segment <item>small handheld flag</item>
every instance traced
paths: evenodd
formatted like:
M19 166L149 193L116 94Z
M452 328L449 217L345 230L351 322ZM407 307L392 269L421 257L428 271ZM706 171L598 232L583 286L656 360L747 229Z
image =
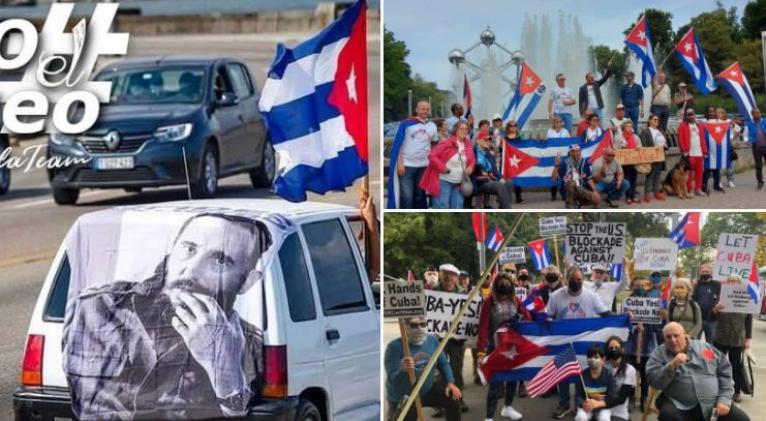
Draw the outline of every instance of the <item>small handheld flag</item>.
M534 241L528 243L528 244L534 265L535 270L539 271L550 265L552 260L550 253L548 249L546 239L539 239Z
M754 261L753 263L748 281L748 293L753 300L753 301L757 303L759 298L760 290L758 269Z
M533 398L539 397L556 385L561 382L572 376L580 374L580 366L572 346L568 346L547 363L543 367L529 383L527 389L530 397Z
M487 248L495 252L499 251L504 239L503 235L499 228L498 229L497 224L490 232L485 241L485 244Z
M688 212L678 223L671 232L669 238L678 244L679 249L690 248L700 244L700 212Z

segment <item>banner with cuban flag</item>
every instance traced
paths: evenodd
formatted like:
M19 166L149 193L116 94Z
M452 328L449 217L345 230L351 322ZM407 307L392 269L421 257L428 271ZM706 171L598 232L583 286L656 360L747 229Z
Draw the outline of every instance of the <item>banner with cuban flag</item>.
M397 171L398 160L407 132L408 128L414 125L423 123L418 118L413 116L402 121L399 125L391 147L387 187L387 196L386 209L399 209L399 177Z
M260 98L259 106L268 122L271 141L278 156L278 170L274 185L276 194L293 202L305 201L307 191L323 194L329 191L342 191L368 172L368 138L366 2L361 0L354 3L332 23L318 34L291 49L279 44Z
M548 249L547 242L545 239L539 239L528 243L530 251L530 255L534 264L535 270L539 271L550 265L553 260L550 253Z
M656 72L656 64L654 59L648 20L644 14L641 17L624 41L626 45L638 58L642 63L642 86L646 88L650 83Z
M464 74L463 102L465 109L464 119L471 115L472 101L472 95L469 82L467 77L468 76Z
M529 64L525 62L522 67L517 87L503 115L503 122L506 123L511 120L516 121L519 132L523 128L524 124L528 120L546 89L541 78L533 71Z
M504 236L498 226L496 225L489 233L485 241L486 247L494 252L498 252L504 240Z
M545 140L522 140L510 142L506 140L502 154L502 176L506 179L512 179L515 186L524 187L550 187L556 183L550 178L555 167L555 161L557 154L561 154L561 161L565 162L571 146L575 144L580 145L582 157L590 163L601 157L605 148L612 147L612 137L611 130L605 130L600 137L590 142L585 142L581 137L559 138L553 138Z
M731 143L731 121L717 122L714 121L702 123L706 126L705 135L705 139L707 143L708 154L704 158L705 169L720 169L729 168L731 165L730 147Z
M520 322L502 326L497 330L495 338L496 347L479 366L480 376L483 382L500 381L524 381L532 379L553 357L572 345L580 367L587 367L587 350L594 345L602 346L610 336L619 336L623 341L627 340L631 324L627 315L595 318L559 320L548 322Z
M729 93L735 101L742 118L747 122L752 122L752 111L756 106L753 93L745 75L743 72L739 63L735 62L717 76L719 82Z
M699 41L692 27L680 40L675 47L675 51L681 62L685 70L689 73L698 89L703 95L707 95L717 89L717 85L713 75L704 57Z
M700 222L701 212L688 212L678 223L671 232L669 238L678 244L679 249L690 248L700 245Z

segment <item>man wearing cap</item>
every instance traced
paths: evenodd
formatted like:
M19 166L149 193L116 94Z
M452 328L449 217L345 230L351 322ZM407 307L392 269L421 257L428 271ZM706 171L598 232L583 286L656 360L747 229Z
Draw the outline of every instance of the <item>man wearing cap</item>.
M604 194L606 203L613 209L619 206L613 201L619 201L620 197L625 194L630 187L630 182L625 179L623 169L621 165L615 158L615 152L613 148L608 147L603 149L602 156L594 161L592 165L592 182L595 182L595 190L599 193Z
M694 96L689 93L687 89L687 84L681 81L678 85L678 91L674 96L674 102L677 107L679 111L678 116L683 117L684 113L687 108L693 108L695 104Z
M570 148L567 159L562 161L560 153L557 153L554 168L552 172L552 179L554 183L558 180L562 180L564 184L565 199L567 208L579 207L583 205L592 205L597 206L600 202L600 196L596 190L596 187L591 177L591 168L586 159L582 158L581 150L578 144L573 144Z
M463 372L463 368L465 349L465 340L450 338L447 343L444 349L445 354L448 356L457 387L462 390L464 386ZM439 266L440 276L440 283L433 290L438 291L459 294L466 294L466 290L459 285L460 270L452 264L446 263ZM465 404L461 402L464 412L468 410ZM436 416L440 416L443 411L437 411Z
M624 280L620 282L614 282L610 281L606 266L599 263L593 265L591 268L591 276L590 281L584 282L584 287L594 292L599 296L606 307L616 311L614 304L615 297L618 291L622 289L626 289L627 284Z
M626 113L633 123L634 128L638 128L638 120L639 116L643 118L643 90L640 85L634 83L635 75L631 70L625 73L626 84L621 87L619 94L620 101L625 107Z
M618 139L622 134L622 124L627 121L629 121L625 114L625 108L624 104L619 103L616 107L615 112L615 116L610 119L611 128L613 136L613 139Z
M548 115L551 120L555 117L557 117L561 119L566 130L571 134L572 128L572 105L576 104L576 101L570 88L565 86L566 78L562 73L558 73L556 76L557 85L552 88L548 104Z

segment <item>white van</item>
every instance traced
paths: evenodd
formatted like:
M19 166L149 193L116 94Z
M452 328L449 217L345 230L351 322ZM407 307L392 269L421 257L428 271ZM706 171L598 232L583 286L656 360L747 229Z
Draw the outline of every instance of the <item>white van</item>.
M249 407L247 420L380 420L380 319L379 300L369 280L367 258L369 249L360 246L359 233L364 223L357 209L338 205L318 203L291 203L280 200L234 199L173 202L160 204L171 215L179 209L187 211L218 209L235 212L276 213L294 223L298 230L286 237L269 274L263 280L264 325L263 334L263 371L264 383L259 395ZM63 243L52 263L35 306L29 328L23 361L21 384L13 395L15 420L54 420L74 419L67 380L62 363L62 338L71 268Z

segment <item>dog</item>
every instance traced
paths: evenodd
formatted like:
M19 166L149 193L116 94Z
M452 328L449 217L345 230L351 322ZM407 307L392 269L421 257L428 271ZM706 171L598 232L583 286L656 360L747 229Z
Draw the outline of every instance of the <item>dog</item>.
M683 155L679 161L666 176L662 184L662 191L669 195L675 195L681 199L690 197L690 194L687 185L691 175L691 167L688 158Z

